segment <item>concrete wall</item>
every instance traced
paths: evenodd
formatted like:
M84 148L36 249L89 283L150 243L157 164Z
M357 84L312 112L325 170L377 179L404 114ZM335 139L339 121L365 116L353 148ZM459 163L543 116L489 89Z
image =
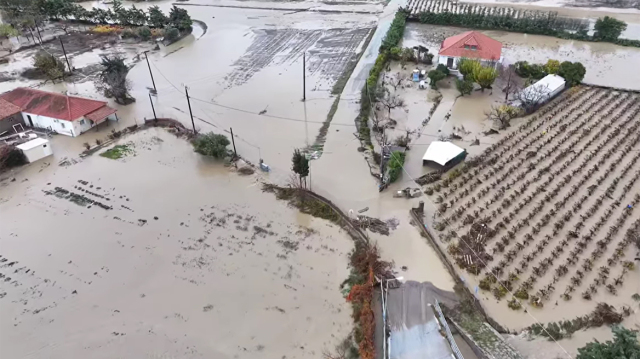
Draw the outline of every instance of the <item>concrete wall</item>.
M49 128L55 131L60 134L71 136L75 136L77 135L74 131L74 127L71 121L60 120L45 116L42 116L23 112L24 121L27 126L31 126L31 122L34 127ZM31 118L31 121L28 119Z
M35 147L25 151L23 151L29 163L32 163L45 157L52 155L53 151L48 140L47 142Z
M82 117L74 121L69 121L56 119L49 117L26 113L22 113L23 122L28 126L32 126L29 120L30 115L33 126L43 128L49 128L57 132L57 133L74 137L79 135L95 127L95 123L88 119ZM107 120L116 120L115 115L110 115Z
M4 135L6 135L17 133L14 130L13 126L17 124L22 124L24 127L24 122L21 113L17 113L9 117L0 120L0 135L2 135L5 131L9 131Z

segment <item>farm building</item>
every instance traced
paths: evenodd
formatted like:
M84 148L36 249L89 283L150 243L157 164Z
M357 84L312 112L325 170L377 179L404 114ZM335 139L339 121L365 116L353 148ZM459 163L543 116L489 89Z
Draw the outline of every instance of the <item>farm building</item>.
M26 158L29 163L32 163L38 160L53 154L50 144L48 140L43 138L36 138L29 141L16 146L16 147L22 151Z
M442 43L438 55L438 63L445 65L450 69L456 70L458 61L462 58L478 59L485 66L490 66L495 67L502 59L502 43L487 36L479 32L473 31L469 31L445 39Z
M108 106L106 102L64 95L26 88L18 88L0 95L1 99L21 109L22 121L26 126L49 129L58 133L75 137L109 119L116 119L116 110Z
M560 75L549 74L537 82L519 92L516 96L516 100L512 103L516 106L527 107L541 105L561 92L565 88L566 82Z
M442 169L447 170L464 160L467 154L466 150L459 147L450 142L438 141L433 141L427 149L423 157L423 165L434 163L438 165Z
M23 119L21 113L21 108L7 101L0 99L0 138L4 135L11 134L22 131L20 127L23 123Z

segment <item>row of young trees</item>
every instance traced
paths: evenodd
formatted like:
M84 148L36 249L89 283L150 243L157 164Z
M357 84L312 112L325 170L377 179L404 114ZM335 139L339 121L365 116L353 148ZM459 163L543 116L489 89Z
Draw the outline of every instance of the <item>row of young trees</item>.
M548 13L536 11L516 11L506 8L489 7L473 4L466 4L461 7L457 6L451 9L432 6L425 8L417 6L421 11L415 11L416 6L404 10L409 14L409 19L428 24L469 27L479 29L500 30L552 36L561 38L591 41L601 41L610 42L625 46L640 47L640 40L620 39L620 36L627 26L624 22L608 16L598 19L594 28L594 36L589 36L587 23L572 19L559 18L556 13Z
M107 9L95 8L88 10L70 0L0 0L0 11L4 21L10 24L16 29L41 25L46 19L57 20L66 20L70 19L97 24L116 24L124 26L142 26L147 25L154 28L172 27L177 29L181 32L190 32L192 28L192 21L187 11L174 5L171 9L169 15L165 15L158 6L151 6L147 12L134 6L127 8L122 5L122 0L114 0L111 7Z

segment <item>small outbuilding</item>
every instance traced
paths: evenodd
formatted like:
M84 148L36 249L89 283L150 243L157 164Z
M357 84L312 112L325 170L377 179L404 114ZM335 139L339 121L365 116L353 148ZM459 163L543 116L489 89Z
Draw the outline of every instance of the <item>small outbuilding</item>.
M22 151L26 158L29 163L31 163L53 154L50 144L48 140L43 138L34 139L16 146L16 147Z
M548 101L555 96L564 90L566 86L566 80L560 76L553 74L549 74L534 84L533 84L519 92L516 96L517 99L514 104L523 107L528 107L541 105Z
M450 142L438 141L433 141L429 146L423 157L423 165L426 165L430 163L434 163L440 166L445 171L464 160L467 154L466 150L459 147Z

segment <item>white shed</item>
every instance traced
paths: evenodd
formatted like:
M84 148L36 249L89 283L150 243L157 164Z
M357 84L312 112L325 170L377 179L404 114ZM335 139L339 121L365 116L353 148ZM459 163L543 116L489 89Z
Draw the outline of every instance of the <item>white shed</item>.
M549 100L562 91L565 87L566 83L565 79L560 76L553 74L549 74L534 84L522 90L517 97L526 103L532 103L541 104ZM521 101L517 100L516 105L520 102Z
M53 151L48 140L41 138L37 138L30 141L24 143L17 146L16 147L22 151L26 157L28 162L31 163L41 159L48 156L52 155Z
M423 166L431 162L432 162L446 168L450 168L461 161L466 157L466 151L450 142L438 141L433 141L429 146L423 157Z

